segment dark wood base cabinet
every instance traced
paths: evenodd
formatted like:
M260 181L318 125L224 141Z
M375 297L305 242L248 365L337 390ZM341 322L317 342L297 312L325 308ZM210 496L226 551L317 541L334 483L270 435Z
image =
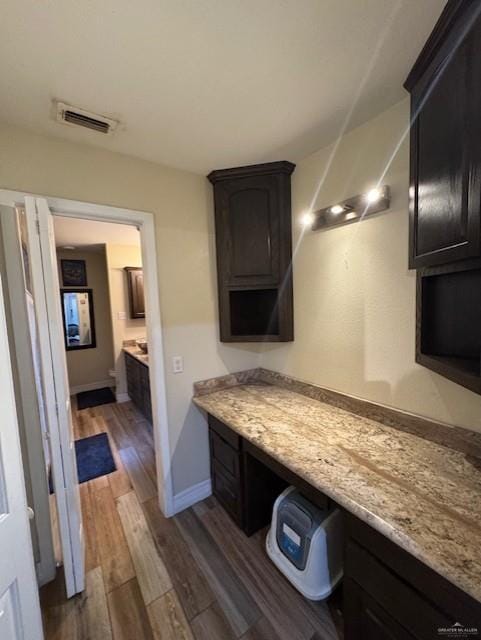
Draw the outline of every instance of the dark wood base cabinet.
M274 501L287 485L286 481L280 478L269 469L252 457L243 447L243 440L227 426L212 416L209 416L209 434L211 457L211 473L213 493L238 526L249 536L268 524L270 520Z
M453 585L434 571L350 513L344 512L344 544L345 554L343 589L344 640L436 640L455 637L481 637L481 604ZM237 524L248 536L270 523L274 500L288 484L294 485L312 501L323 507L329 499L264 452L245 440L213 416L209 416L209 429L213 493ZM449 636L449 629L457 622L466 629L478 629L478 634L462 635L457 626Z
M148 365L144 364L128 353L124 351L125 359L127 384L128 394L131 400L149 422L152 425L152 410L150 388L149 370Z
M458 622L466 628L477 628L481 637L481 605L424 564L363 522L349 513L345 513L345 563L344 596L345 640L417 639L428 640L444 637L465 637L460 634L450 636L442 629L448 629Z

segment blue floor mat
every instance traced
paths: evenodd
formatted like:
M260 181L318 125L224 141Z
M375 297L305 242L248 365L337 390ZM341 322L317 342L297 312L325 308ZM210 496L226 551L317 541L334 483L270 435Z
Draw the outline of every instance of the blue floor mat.
M83 483L95 478L101 476L111 473L116 470L116 466L112 454L108 437L106 433L101 433L75 441L75 446L78 474L79 483ZM54 493L52 478L50 473L49 483L50 493Z
M102 433L75 441L75 445L79 482L80 484L100 476L108 474L116 470L116 466L112 454L108 437L106 433Z
M77 393L77 409L82 410L91 407L95 407L105 404L116 403L116 398L111 389L107 387L103 388Z

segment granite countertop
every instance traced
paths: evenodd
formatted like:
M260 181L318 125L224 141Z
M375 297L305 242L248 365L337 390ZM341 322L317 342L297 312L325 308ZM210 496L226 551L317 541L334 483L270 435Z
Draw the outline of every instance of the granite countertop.
M123 350L133 356L143 364L147 366L149 365L149 356L141 351L137 345L124 345Z
M194 397L195 404L220 420L328 496L476 599L481 602L481 473L462 452L278 386L248 381L218 390L212 384L212 391Z

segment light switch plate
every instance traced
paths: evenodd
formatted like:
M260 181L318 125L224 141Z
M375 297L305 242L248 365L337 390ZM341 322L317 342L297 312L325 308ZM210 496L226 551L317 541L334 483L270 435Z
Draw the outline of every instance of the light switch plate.
M181 356L173 356L172 361L172 367L173 373L179 373L183 372L184 369L183 364L183 357Z

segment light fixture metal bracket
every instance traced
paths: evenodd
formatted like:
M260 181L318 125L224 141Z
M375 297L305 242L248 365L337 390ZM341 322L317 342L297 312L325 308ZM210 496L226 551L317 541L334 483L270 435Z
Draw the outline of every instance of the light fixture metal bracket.
M313 212L313 221L311 226L311 230L319 230L352 223L360 220L372 215L380 213L389 209L391 197L389 186L386 185L378 188L379 192L379 198L373 202L369 202L366 194L358 195ZM338 205L343 206L343 211L339 213L332 213L332 207Z

